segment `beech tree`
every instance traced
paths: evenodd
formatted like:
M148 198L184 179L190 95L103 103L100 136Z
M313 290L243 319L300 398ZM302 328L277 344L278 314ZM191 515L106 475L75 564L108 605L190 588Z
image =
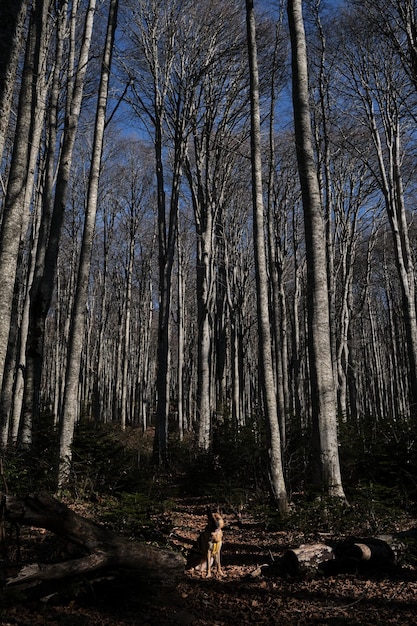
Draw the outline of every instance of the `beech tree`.
M85 79L88 66L88 56L91 43L96 2L91 0L86 8L84 27L79 53L78 62L74 68L76 53L75 29L78 17L77 7L73 4L69 18L70 46L69 57L71 61L67 67L67 86L65 107L65 121L57 168L55 173L55 157L57 134L59 85L57 73L54 78L54 89L51 100L50 135L48 162L47 186L43 197L41 226L36 253L36 262L31 293L30 315L26 359L25 393L23 411L23 438L30 439L32 419L38 416L40 408L41 377L43 369L43 361L46 320L53 296L61 235L67 200L67 196L71 172L74 147L81 110ZM64 3L58 24L57 64L61 61L60 55L63 43L59 38L63 36L67 17L68 4Z
M157 354L157 397L156 426L154 444L154 457L156 462L165 466L168 462L168 429L170 374L170 322L172 291L172 275L176 246L181 175L184 164L186 143L186 132L192 99L192 94L181 89L175 90L177 71L180 76L185 71L176 65L177 45L176 29L186 12L181 4L174 1L168 5L160 0L144 1L135 4L133 12L134 22L129 13L127 35L131 43L132 57L137 63L124 62L126 74L132 82L132 96L129 100L135 112L146 127L150 126L155 158L155 172L157 184L159 271L158 333ZM172 160L168 167L165 155L168 137L171 141ZM170 182L168 186L167 168L170 172ZM168 117L171 113L168 127Z
M278 411L272 354L272 344L270 330L271 323L269 307L268 282L264 233L264 213L262 179L261 142L259 96L259 81L257 59L255 16L253 1L247 0L246 7L248 50L250 77L252 185L254 222L254 247L256 276L260 363L261 381L265 415L269 434L269 457L270 479L272 489L279 511L285 515L288 508L288 503L282 463L281 444L279 425Z
M88 183L88 189L85 216L76 287L71 322L62 415L60 423L60 442L58 480L58 487L62 488L68 479L70 467L71 449L75 424L78 416L79 381L80 367L84 334L85 310L86 306L97 208L100 173L104 136L111 64L114 39L117 21L118 0L110 0L107 29L102 62L90 169Z
M13 93L16 83L16 74L22 47L22 40L24 32L24 23L29 4L27 0L5 0L1 3L0 12L0 156L2 156L4 148L13 98ZM4 180L1 186L4 191Z
M233 3L225 7L223 3L210 6L210 11L202 4L190 28L193 33L192 68L187 67L188 80L184 79L184 90L196 92L190 121L191 133L186 160L185 172L190 189L196 229L196 288L198 319L197 388L198 440L200 449L209 450L211 443L211 423L216 403L214 382L216 365L222 357L215 348L221 349L215 340L216 331L221 331L214 321L220 317L219 302L219 283L216 279L219 265L218 241L224 218L232 178L235 174L237 156L233 148L243 141L247 132L245 111L246 99L241 96L246 84L244 68L238 61L244 43L242 30L238 20L239 10ZM215 10L218 26L215 37L207 28ZM184 54L189 55L190 51L185 49ZM192 85L187 84L191 78Z
M5 272L0 303L0 318L1 322L0 339L0 381L3 381L11 324L14 291L19 259L20 243L25 239L29 209L35 177L34 172L34 163L37 157L43 118L45 111L45 74L42 70L46 57L47 45L46 35L49 16L49 2L32 8L21 84L13 150L2 217L0 236L0 265ZM38 107L37 98L42 102Z
M414 253L410 237L406 186L403 170L408 167L406 155L412 151L409 135L407 114L407 74L401 71L402 65L395 55L383 60L373 47L382 40L379 32L364 37L361 29L348 19L350 26L346 31L350 55L345 61L354 89L352 96L355 100L368 130L372 151L370 156L359 147L355 150L360 154L368 169L373 175L381 192L393 239L393 248L401 287L407 351L410 408L417 405L417 315L416 311Z
M301 0L288 0L288 10L292 55L292 81L295 136L298 168L303 204L307 270L308 349L309 355L311 399L314 438L316 446L314 461L319 467L319 479L328 495L345 499L341 478L338 447L336 408L336 400L331 353L326 247L322 204L313 147L310 113L306 43Z

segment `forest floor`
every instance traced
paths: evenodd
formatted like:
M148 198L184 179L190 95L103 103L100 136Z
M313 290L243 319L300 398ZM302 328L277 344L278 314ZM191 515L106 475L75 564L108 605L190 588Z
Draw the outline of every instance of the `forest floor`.
M293 578L253 577L253 573L259 566L280 556L289 548L324 539L320 535L310 536L296 532L270 530L257 520L247 515L238 522L236 516L225 514L224 544L222 554L225 577L208 579L187 571L176 586L157 586L126 573L116 576L107 573L92 580L63 581L40 592L39 588L11 595L0 592L0 626L133 626L191 626L298 625L364 626L371 625L417 625L417 569L411 566L384 572L341 574L330 577ZM171 510L155 520L155 527L166 536L166 542L185 554L205 525L206 503L200 499L176 499ZM57 550L57 540L44 531L21 528L20 564L41 560L49 550ZM76 510L85 516L96 517L94 509Z

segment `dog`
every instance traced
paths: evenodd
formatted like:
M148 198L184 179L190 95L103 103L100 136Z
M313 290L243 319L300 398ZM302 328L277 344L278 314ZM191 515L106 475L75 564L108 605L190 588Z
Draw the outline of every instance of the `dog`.
M224 576L221 565L221 552L223 540L223 534L224 520L220 513L211 511L209 508L207 511L207 524L205 528L201 533L191 549L187 562L188 567L200 571L202 575L205 571L208 579L212 576L212 568L215 568L219 576Z

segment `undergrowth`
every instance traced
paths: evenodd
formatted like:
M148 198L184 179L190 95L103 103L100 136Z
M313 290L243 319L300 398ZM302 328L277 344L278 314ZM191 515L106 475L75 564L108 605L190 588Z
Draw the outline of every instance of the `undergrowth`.
M354 437L354 433L343 431L344 451L341 456L345 490L349 504L334 501L314 492L307 480L308 476L305 450L297 450L297 444L306 445L292 432L287 458L289 493L291 504L290 511L285 518L277 514L269 489L267 459L264 434L257 424L251 423L237 433L227 419L216 426L212 451L199 453L190 434L183 442L173 438L170 444L170 466L161 470L152 463L152 431L145 433L136 428L128 428L123 432L116 426L83 420L77 429L73 447L73 462L71 479L66 496L75 500L95 502L102 508L102 520L116 529L136 537L152 537L156 519L174 507L177 498L202 498L238 515L247 512L272 529L297 529L310 533L318 532L378 534L406 524L415 512L416 484L416 467L410 433L394 449L387 439L374 443ZM57 435L50 419L45 417L40 425L34 447L9 451L3 456L2 471L3 489L19 496L44 489L53 493L56 464Z

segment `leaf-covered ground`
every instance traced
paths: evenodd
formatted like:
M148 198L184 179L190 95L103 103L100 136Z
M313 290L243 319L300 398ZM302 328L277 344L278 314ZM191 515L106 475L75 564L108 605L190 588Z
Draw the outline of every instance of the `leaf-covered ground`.
M291 532L272 532L248 516L239 523L233 514L226 515L225 541L223 551L224 578L207 579L187 571L176 587L158 587L127 572L107 572L88 580L67 581L43 588L33 588L11 595L3 591L0 597L0 626L83 626L87 625L102 626L147 625L151 626L186 625L200 626L245 625L330 625L334 626L401 625L417 624L417 571L410 566L385 573L338 575L330 578L318 577L308 579L251 577L257 567L279 556L287 549L318 538ZM174 509L160 518L160 529L171 546L186 553L205 523L205 503L188 501L176 503ZM21 542L21 561L40 560L54 549L58 558L60 548L63 556L67 550L47 534L32 529L25 532Z

